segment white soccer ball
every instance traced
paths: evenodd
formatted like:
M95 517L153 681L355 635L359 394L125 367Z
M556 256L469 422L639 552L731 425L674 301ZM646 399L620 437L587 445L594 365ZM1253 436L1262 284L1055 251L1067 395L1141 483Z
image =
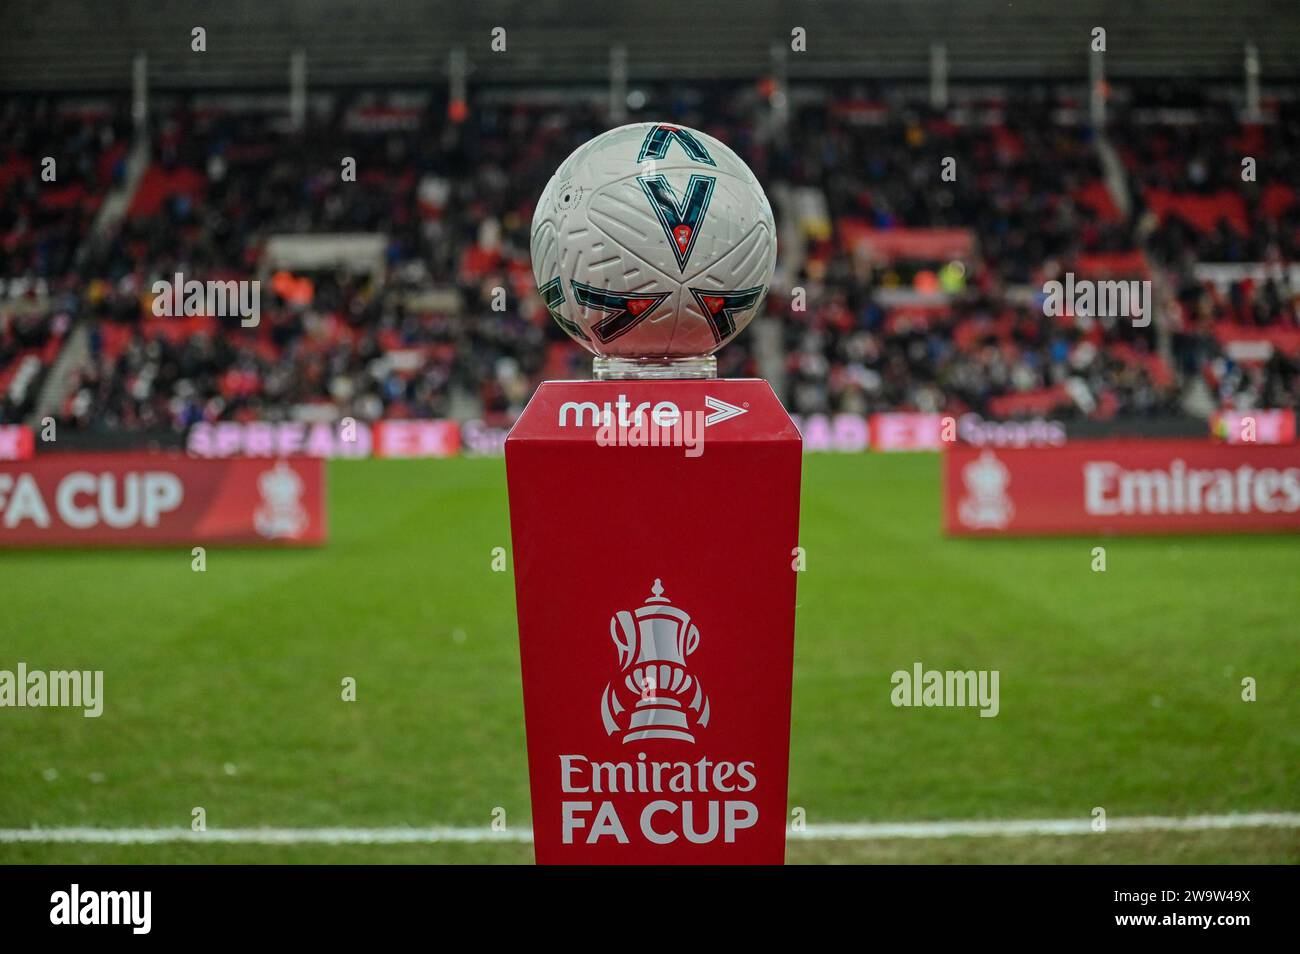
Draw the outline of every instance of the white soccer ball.
M577 149L564 161L539 198L530 232L532 265L539 292L554 318L568 334L594 354L614 358L669 359L709 355L735 337L760 310L773 275L776 253L776 232L770 204L759 182L744 162L722 142L699 131L671 123L636 123L604 132Z

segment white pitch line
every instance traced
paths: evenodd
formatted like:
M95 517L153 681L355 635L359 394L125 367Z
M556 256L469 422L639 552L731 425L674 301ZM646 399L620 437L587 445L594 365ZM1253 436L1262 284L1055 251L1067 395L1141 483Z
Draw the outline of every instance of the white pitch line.
M379 845L453 843L532 843L532 831L527 828L499 831L483 828L447 827L413 828L294 828L216 829L200 832L184 828L107 828L85 827L35 828L27 829L0 829L0 843L149 844L174 843L280 845L311 844ZM1031 819L1027 820L814 824L786 832L791 840L844 841L1038 835L1057 836L1094 834L1092 819ZM1300 828L1300 813L1253 813L1178 817L1136 817L1107 819L1106 832L1195 831L1252 828Z
M859 823L808 825L803 832L788 832L791 839L848 841L886 839L1048 835L1053 836L1093 834L1094 830L1092 818L1056 819L942 821L906 823ZM1179 817L1156 816L1107 818L1105 832L1190 831L1247 828L1300 828L1300 813L1251 813L1246 814L1206 815Z
M497 831L486 828L435 827L431 828L289 828L215 829L199 832L184 828L109 828L71 827L62 828L0 829L0 843L60 843L149 844L171 843L285 845L300 844L359 845L510 842L532 843L531 828Z

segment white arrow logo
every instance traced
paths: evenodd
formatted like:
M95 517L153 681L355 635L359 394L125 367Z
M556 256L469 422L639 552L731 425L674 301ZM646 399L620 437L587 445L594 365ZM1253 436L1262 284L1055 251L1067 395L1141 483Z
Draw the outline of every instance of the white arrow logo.
M747 413L747 408L739 407L713 397L705 395L705 406L712 412L706 418L705 423L706 427L738 416Z

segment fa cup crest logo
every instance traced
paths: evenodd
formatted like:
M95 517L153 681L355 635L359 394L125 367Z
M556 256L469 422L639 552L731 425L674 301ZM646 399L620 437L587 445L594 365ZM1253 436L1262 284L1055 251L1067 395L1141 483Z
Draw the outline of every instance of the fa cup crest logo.
M633 611L618 611L610 622L610 634L617 649L622 682L609 682L602 695L600 712L607 735L621 734L624 743L650 739L669 739L693 742L692 727L707 727L710 716L709 701L698 680L687 671L686 660L697 649L701 634L688 613L671 605L658 578L643 606ZM629 706L624 705L619 695L620 687L627 687Z
M984 450L976 461L966 465L961 473L968 494L959 502L959 516L963 524L973 528L991 528L1000 529L1009 523L1014 512L1014 507L1006 492L1010 477L1008 468L990 451Z
M305 531L309 518L299 501L303 491L303 481L298 475L284 460L279 460L274 468L262 472L257 481L262 502L254 514L255 527L262 536L272 539L298 537Z

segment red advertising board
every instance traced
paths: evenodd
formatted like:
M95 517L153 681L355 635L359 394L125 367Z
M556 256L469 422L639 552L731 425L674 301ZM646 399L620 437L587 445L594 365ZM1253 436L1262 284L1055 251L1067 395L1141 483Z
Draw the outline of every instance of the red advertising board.
M134 453L130 454L47 454L25 462L0 464L0 547L35 546L191 545L213 543L264 544L320 544L326 536L323 461L311 458L203 460L180 456Z
M28 427L21 425L0 425L0 461L26 460L33 456L34 450L34 432Z
M1237 411L1225 409L1211 416L1211 435L1217 439L1232 444L1254 443L1267 444L1294 443L1297 438L1295 411L1288 409L1266 409L1247 411Z
M870 419L872 449L883 451L939 450L947 443L956 441L976 445L1020 447L1024 446L1061 445L1066 442L1066 431L1062 423L1041 418L1019 421L986 420L976 413L965 413L957 417L947 414L907 412L874 413Z
M380 420L373 425L373 452L376 457L393 458L439 458L456 456L460 449L460 430L455 421L447 420Z
M1225 445L1205 440L1126 440L1083 442L1052 448L995 449L953 444L946 449L944 462L945 530L952 535L1281 531L1300 529L1300 448L1295 445Z
M346 419L337 423L291 421L273 422L224 421L215 423L200 422L191 427L187 435L186 450L193 456L207 458L254 457L271 458L304 456L324 458L365 458L372 454L372 435L370 426L364 422Z
M801 448L799 434L765 381L657 381L547 382L537 391L507 440L506 449L536 859L541 863L779 863L784 860ZM651 424L663 428L656 442L647 441Z
M952 259L968 259L973 255L975 242L973 230L960 228L898 228L876 229L859 219L845 218L840 221L839 229L842 241L848 247L866 252L878 260L905 259L923 261L944 261Z
M944 442L942 435L945 420L951 420L951 416L934 413L894 412L873 414L870 419L871 435L871 445L875 450L886 451L934 450L941 448Z

